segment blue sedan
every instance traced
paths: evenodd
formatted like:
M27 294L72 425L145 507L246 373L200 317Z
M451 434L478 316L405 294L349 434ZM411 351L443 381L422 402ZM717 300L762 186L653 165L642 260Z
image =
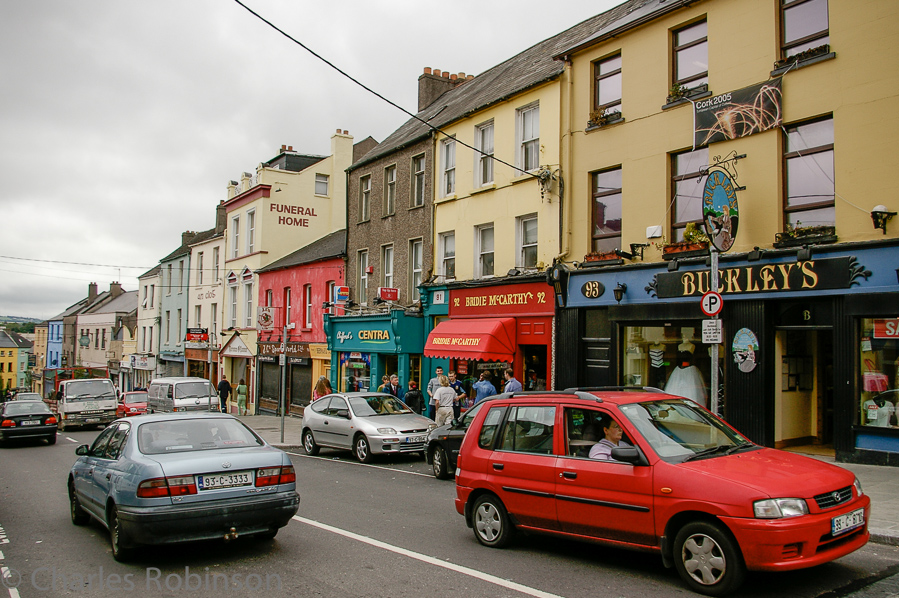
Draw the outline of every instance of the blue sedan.
M76 450L78 457L68 477L71 518L74 525L86 525L92 516L109 530L113 556L118 561L125 561L139 545L174 543L217 538L228 540L247 534L270 540L296 514L299 504L295 471L286 453L269 445L241 421L227 414L197 413L146 415L117 420L99 434L92 444L79 446Z

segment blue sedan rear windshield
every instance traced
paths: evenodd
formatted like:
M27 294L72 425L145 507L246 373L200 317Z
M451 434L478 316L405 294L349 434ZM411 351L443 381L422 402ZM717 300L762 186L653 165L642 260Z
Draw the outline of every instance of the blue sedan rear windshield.
M226 418L197 418L143 423L138 427L138 447L141 453L148 455L219 449L230 449L263 446L263 441L238 420Z

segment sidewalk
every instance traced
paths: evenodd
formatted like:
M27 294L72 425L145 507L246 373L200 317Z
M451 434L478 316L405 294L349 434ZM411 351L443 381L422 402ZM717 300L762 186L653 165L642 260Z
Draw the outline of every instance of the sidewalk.
M863 491L870 496L872 503L869 527L872 542L899 546L899 469L891 467L842 463L835 463L833 457L811 456L831 463L853 472L861 483ZM293 452L302 451L302 419L294 416L284 418L284 435L281 441L281 417L266 415L238 417L252 428L269 443L281 449Z

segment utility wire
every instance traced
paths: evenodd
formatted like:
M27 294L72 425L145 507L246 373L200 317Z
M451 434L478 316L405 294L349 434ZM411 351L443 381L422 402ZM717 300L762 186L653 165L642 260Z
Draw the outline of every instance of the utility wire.
M131 266L119 265L97 264L61 261L55 260L47 260L0 255L0 259L9 259L27 261L61 264L76 265L100 267L137 269L143 269L153 267L151 266Z
M409 116L425 125L432 131L438 132L447 137L453 137L441 129L431 124L362 83L298 40L250 8L239 0L233 0L254 16L285 37L296 44L357 85ZM540 180L539 176L486 153L460 140L453 138L457 143L482 155L490 157L494 161L507 166L525 175L529 175Z

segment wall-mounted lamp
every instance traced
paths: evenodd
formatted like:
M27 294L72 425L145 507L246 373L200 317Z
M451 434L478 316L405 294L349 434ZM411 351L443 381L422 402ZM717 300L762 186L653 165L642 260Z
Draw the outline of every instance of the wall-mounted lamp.
M886 225L888 221L892 219L893 216L896 216L897 212L888 211L888 209L883 205L876 205L871 212L872 221L875 229L882 229L885 236L886 232Z
M280 192L281 192L281 188L279 187L274 190L275 193Z
M324 303L323 301L322 308L324 310L328 310L332 307L332 303L330 302L325 301Z
M668 264L667 268L669 272L674 272L678 271L679 267L679 263L677 259L672 259Z
M522 273L516 268L512 268L507 272L507 276L516 276Z
M380 305L386 303L386 301L380 297L378 296L377 296L373 298L372 303L375 305Z
M756 245L752 251L748 253L747 258L748 261L759 261L763 257L765 252Z
M617 287L613 289L613 293L617 303L621 304L620 303L623 298L628 286L624 283L617 283Z
M812 259L812 249L808 246L804 246L797 251L797 261L800 262L808 261Z

